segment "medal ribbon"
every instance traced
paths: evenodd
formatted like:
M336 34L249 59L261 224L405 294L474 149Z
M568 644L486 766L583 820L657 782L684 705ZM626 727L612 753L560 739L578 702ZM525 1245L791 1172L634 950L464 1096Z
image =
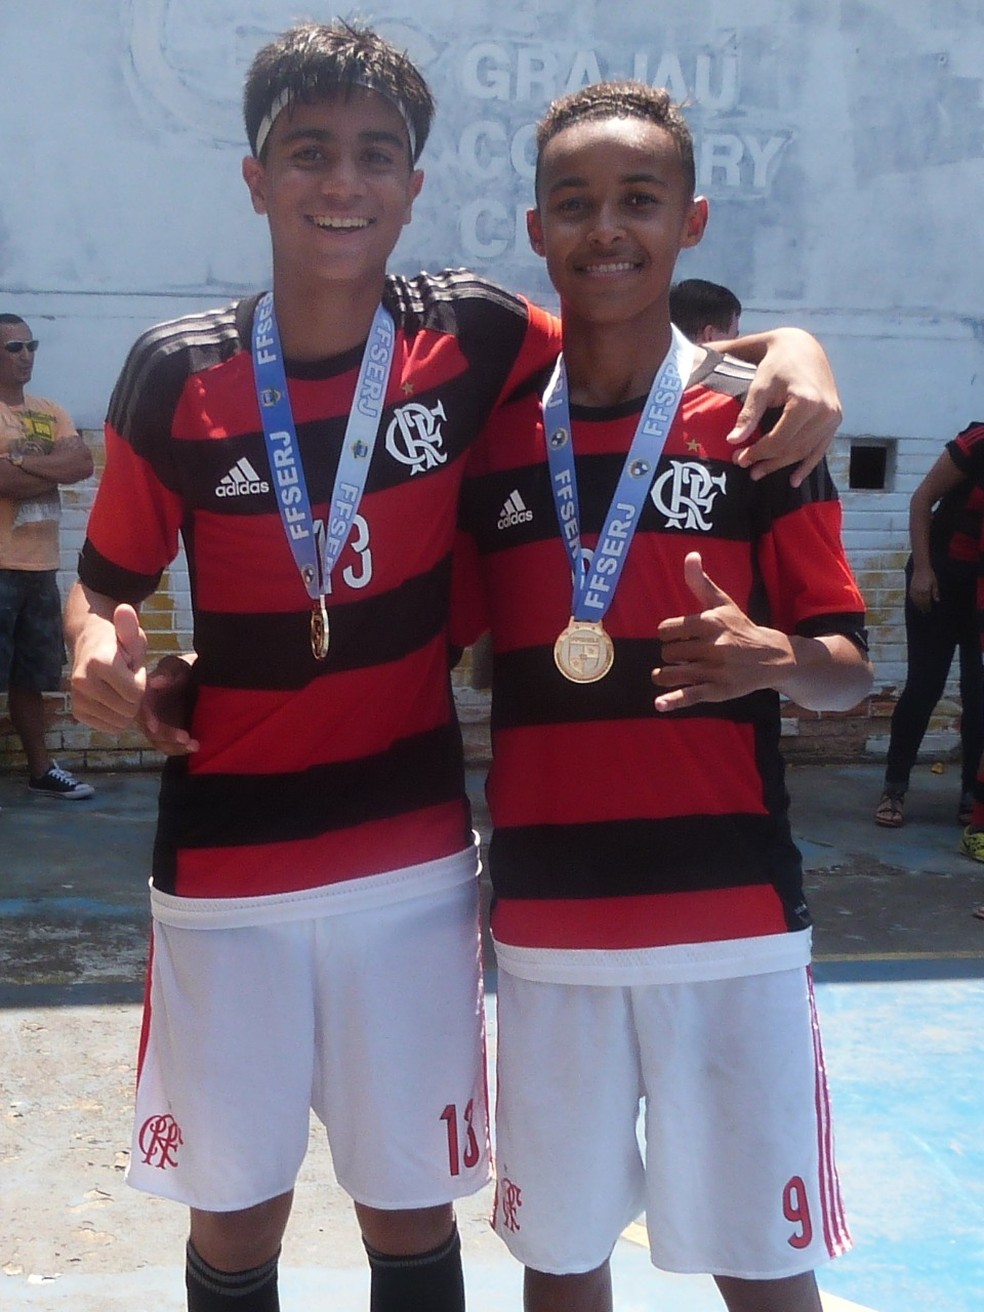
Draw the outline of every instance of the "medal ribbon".
M363 355L328 508L323 554L319 553L316 530L298 445L271 291L266 293L257 304L253 320L252 349L255 383L270 469L284 532L309 597L317 602L330 591L330 577L347 539L363 495L382 413L395 349L396 332L393 318L382 305L377 307Z
M610 607L659 461L693 363L693 346L674 325L670 349L654 379L626 458L590 564L581 543L580 515L570 415L568 383L562 355L559 359L543 397L543 416L552 494L561 534L571 562L573 577L572 619L600 623Z

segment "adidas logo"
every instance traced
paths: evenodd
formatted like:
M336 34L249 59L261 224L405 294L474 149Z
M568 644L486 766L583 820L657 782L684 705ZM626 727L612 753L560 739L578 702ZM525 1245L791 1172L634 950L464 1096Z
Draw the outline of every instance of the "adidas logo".
M514 490L507 498L501 510L497 525L498 529L502 530L532 521L533 513L526 506L518 490Z
M231 498L270 492L270 484L265 480L261 479L249 461L244 457L223 477L215 489L215 495L220 498Z

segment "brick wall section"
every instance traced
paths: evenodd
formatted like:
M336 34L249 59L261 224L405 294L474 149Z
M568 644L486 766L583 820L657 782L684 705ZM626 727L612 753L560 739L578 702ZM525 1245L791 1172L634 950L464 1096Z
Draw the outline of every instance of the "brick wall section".
M784 708L784 743L788 759L837 762L885 755L891 710L905 674L905 649L902 610L903 568L908 550L908 497L942 449L941 443L909 439L899 443L886 492L853 492L848 489L849 437L836 441L829 462L844 503L844 536L848 555L867 601L872 655L876 670L874 695L848 713L814 713L789 705ZM49 742L54 756L68 768L82 772L94 770L156 768L161 760L136 732L117 736L100 734L77 724L71 717L66 679L62 691L46 698L50 720ZM164 577L160 591L143 606L142 617L151 642L151 661L166 653L191 648L191 610L187 568L181 556ZM62 556L59 579L64 595L74 579L77 555L83 541L86 520L104 460L102 432L85 433L97 467L91 480L63 491ZM454 676L468 759L479 764L488 758L488 695L469 688L470 662L468 653ZM951 757L957 738L959 704L953 687L937 709L924 745L923 756ZM6 712L6 698L0 694L0 772L23 771L24 758Z
M67 669L59 692L45 697L49 726L48 744L53 756L66 768L83 773L94 770L157 768L163 758L148 748L142 736L135 731L120 735L103 734L78 724L71 716ZM142 607L142 620L150 641L151 663L167 653L191 648L191 608L187 569L182 555L164 576L160 591ZM61 563L58 582L64 598L76 577L78 554L84 540L86 523L105 458L102 431L86 430L83 435L94 457L94 475L82 484L62 488ZM8 717L6 696L0 693L0 772L22 772L27 768L21 746Z

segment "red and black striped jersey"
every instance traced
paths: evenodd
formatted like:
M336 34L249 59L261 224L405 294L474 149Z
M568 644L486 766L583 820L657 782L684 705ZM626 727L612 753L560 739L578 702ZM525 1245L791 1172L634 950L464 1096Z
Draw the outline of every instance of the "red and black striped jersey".
M256 397L249 339L257 297L152 328L136 341L112 397L106 427L107 461L80 560L80 579L99 593L140 604L153 592L183 541L188 563L194 619L195 701L191 730L202 746L195 755L166 763L152 881L162 893L198 898L235 898L292 893L433 861L471 846L470 819L448 670L447 614L458 497L469 448L500 397L557 355L560 328L548 314L463 271L387 278L384 300L397 325L396 355L365 494L330 584L331 649L323 663L312 655L309 636L310 603L282 528ZM361 349L321 363L285 363L299 449L315 518L324 521L361 358Z
M453 627L458 641L471 640L486 623L494 636L493 761L488 790L493 828L489 865L495 894L492 923L497 944L520 949L626 952L718 943L732 957L736 940L785 935L808 927L800 859L788 823L778 695L770 691L668 714L655 712L651 670L662 663L656 629L662 620L699 609L684 580L684 557L699 549L706 573L756 621L804 637L842 633L864 646L863 605L840 542L841 507L825 464L795 490L784 471L756 483L734 463L727 441L752 374L748 367L710 352L691 379L664 448L605 625L616 647L613 670L596 684L571 684L555 667L552 650L572 611L571 567L558 527L546 462L540 398L545 376L515 394L494 414L471 458L463 499ZM642 399L604 410L571 406L583 545L594 547L644 404Z
M965 481L941 499L932 516L930 536L934 568L947 565L957 568L962 567L972 575L976 570L979 543L984 519L984 424L975 421L947 444L946 449L954 463L965 477Z

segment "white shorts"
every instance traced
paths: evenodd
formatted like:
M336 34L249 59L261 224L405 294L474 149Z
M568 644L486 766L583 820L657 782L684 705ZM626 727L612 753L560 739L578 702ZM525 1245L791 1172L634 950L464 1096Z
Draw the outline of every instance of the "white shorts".
M384 905L256 927L194 929L155 922L149 996L145 1014L129 1184L207 1211L240 1210L291 1190L306 1151L311 1108L325 1125L338 1183L357 1201L383 1210L435 1206L479 1190L490 1176L477 880L473 877L454 886Z
M773 1280L805 1272L850 1247L835 1167L827 1087L810 971L799 969L729 980L622 987L541 983L499 972L495 1229L521 1263L554 1275L590 1271L605 1262L624 1227L645 1209L653 1264L668 1271ZM644 1144L637 1130L642 1099Z

